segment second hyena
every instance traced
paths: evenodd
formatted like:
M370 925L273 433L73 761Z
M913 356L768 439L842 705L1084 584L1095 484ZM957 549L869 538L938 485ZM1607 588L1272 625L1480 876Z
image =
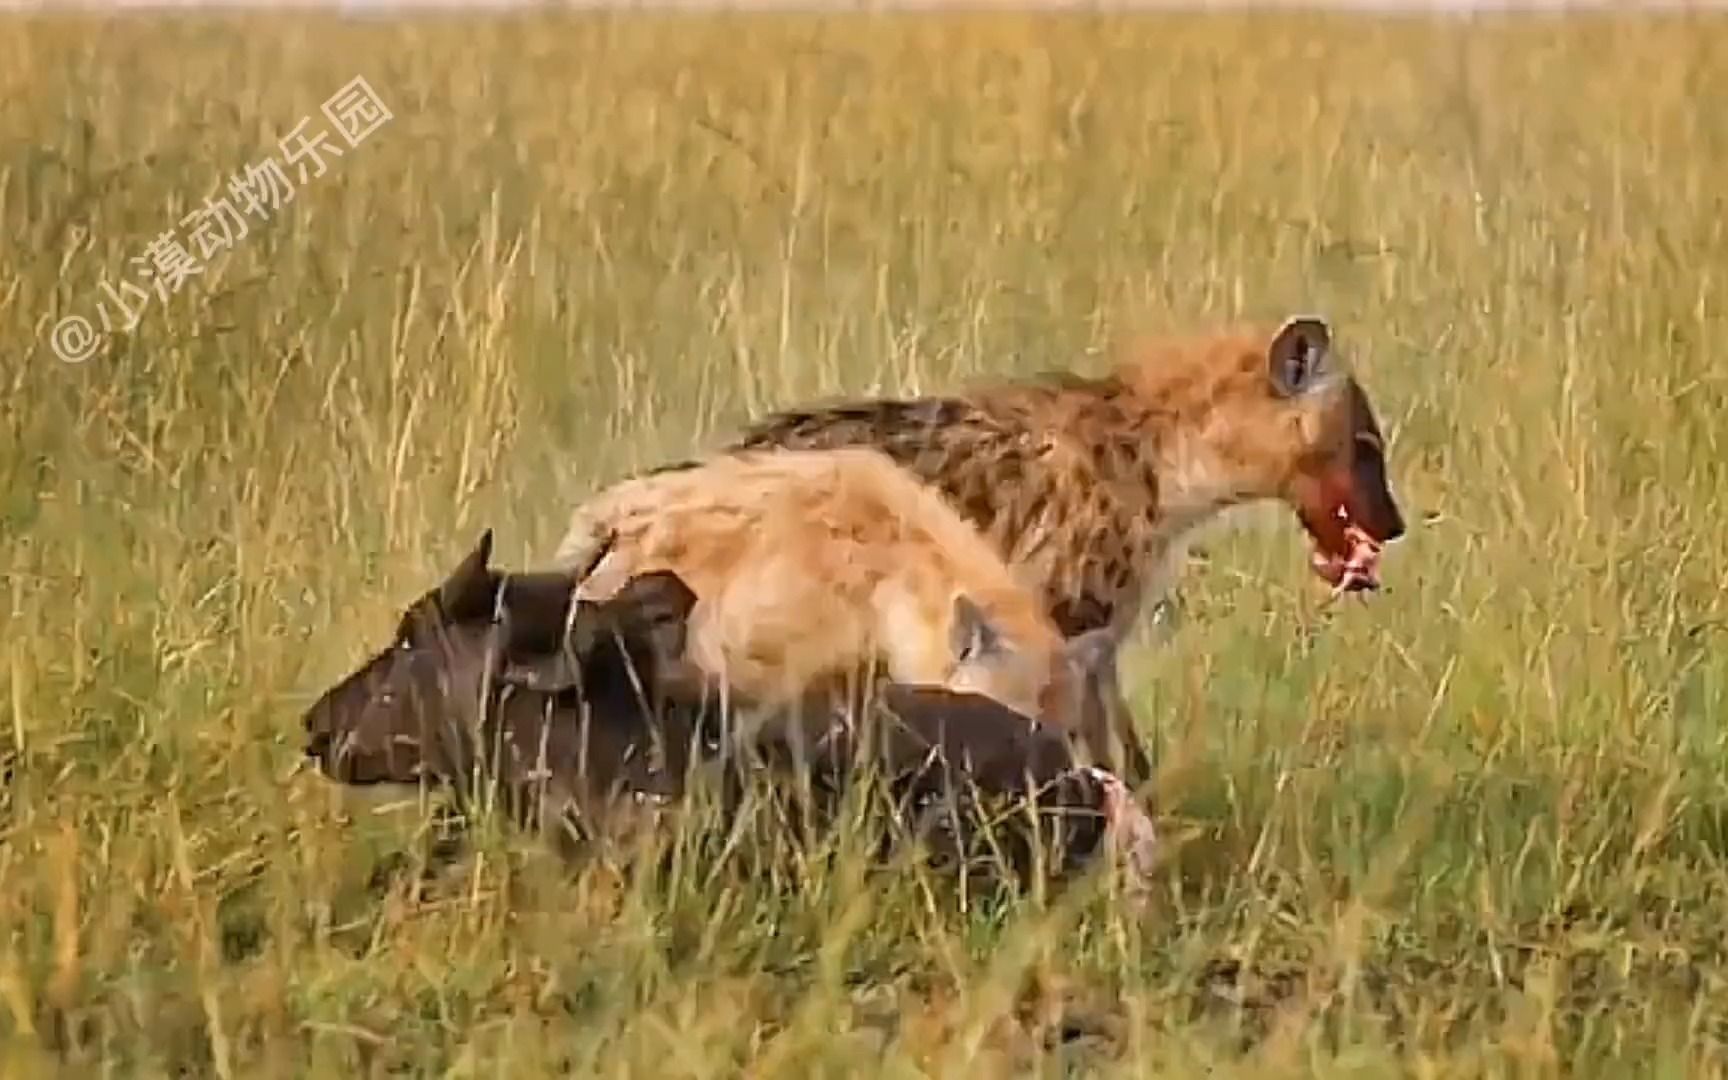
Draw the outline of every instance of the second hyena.
M678 575L699 598L690 616L688 657L742 698L762 703L794 702L819 692L849 693L860 670L874 666L888 679L987 695L1018 711L1066 726L1079 714L1080 684L1069 654L1084 643L1065 641L1033 592L1021 584L995 549L934 491L874 449L852 448L813 453L749 451L657 470L602 490L578 508L553 561L561 567L592 566L583 594L599 600L637 575L665 569Z

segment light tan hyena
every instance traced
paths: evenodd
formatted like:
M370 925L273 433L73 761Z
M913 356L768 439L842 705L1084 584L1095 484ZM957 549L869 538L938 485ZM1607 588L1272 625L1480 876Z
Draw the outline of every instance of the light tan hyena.
M813 453L749 451L659 470L603 489L578 508L554 559L561 568L593 567L581 588L584 596L601 600L634 576L658 570L675 572L698 596L689 624L688 658L740 698L763 705L797 702L823 692L850 693L861 670L872 666L886 679L984 694L1025 714L1068 726L1079 713L1081 688L1070 653L1085 642L1066 643L1033 592L1022 585L990 544L935 492L875 450L857 448Z

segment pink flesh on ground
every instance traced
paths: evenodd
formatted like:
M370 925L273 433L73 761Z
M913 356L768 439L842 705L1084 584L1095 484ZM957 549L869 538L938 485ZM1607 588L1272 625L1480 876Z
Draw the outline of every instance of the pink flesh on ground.
M1157 849L1156 831L1150 816L1137 804L1127 786L1113 773L1091 766L1090 772L1105 788L1104 813L1113 856L1124 861L1130 884L1136 892L1149 888Z

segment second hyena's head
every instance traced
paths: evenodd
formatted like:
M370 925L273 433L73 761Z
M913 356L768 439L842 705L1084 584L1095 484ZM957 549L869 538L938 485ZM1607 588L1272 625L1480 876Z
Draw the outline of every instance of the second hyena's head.
M1082 681L1088 668L1081 651L1091 646L1083 639L1065 639L1043 612L1015 603L987 609L964 592L954 599L948 639L953 658L951 672L945 683L948 690L985 695L1029 717L1067 729L1077 729L1083 709Z
M1163 419L1159 478L1161 510L1176 518L1194 517L1234 504L1269 498L1281 499L1295 512L1314 544L1313 569L1341 590L1374 589L1380 548L1403 535L1406 525L1388 482L1384 438L1364 388L1337 361L1330 327L1322 318L1297 315L1270 332L1216 338L1200 343L1150 350L1123 371L1136 393Z

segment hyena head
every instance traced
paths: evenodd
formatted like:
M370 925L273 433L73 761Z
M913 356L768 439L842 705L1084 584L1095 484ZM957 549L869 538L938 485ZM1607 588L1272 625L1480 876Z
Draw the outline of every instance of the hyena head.
M954 597L950 636L953 664L946 686L952 691L985 695L1023 714L1069 730L1079 730L1087 714L1086 682L1097 666L1093 658L1098 645L1088 634L1064 640L1052 622L1041 618L1010 633L1005 627L1005 620L991 614L964 592Z
M1175 422L1174 433L1163 447L1162 500L1170 512L1195 513L1262 498L1282 499L1295 512L1314 544L1313 568L1339 590L1377 588L1376 567L1381 546L1402 536L1406 525L1388 483L1384 438L1364 388L1337 363L1330 326L1320 317L1296 315L1268 335L1245 335L1215 340L1204 349L1154 354L1129 373L1137 391Z

